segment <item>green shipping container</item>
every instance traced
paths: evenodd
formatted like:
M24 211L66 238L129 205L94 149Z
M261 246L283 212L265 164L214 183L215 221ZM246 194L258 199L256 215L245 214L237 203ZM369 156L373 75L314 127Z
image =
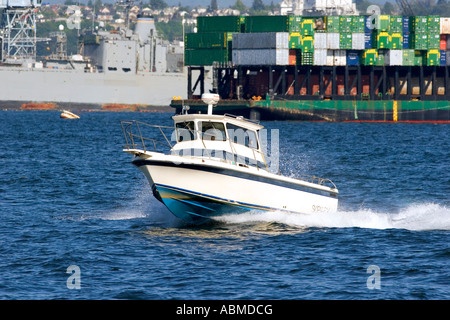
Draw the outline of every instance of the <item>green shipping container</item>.
M412 48L416 49L417 50L427 50L428 46L428 34L426 33L412 33L414 34L410 34L410 42L412 42Z
M347 33L341 32L340 35L340 40L339 45L340 49L352 49L352 33Z
M340 23L340 17L338 16L327 16L326 19L326 29L328 33L335 33L340 32L339 21Z
M364 33L365 31L365 16L352 16L352 27L351 32L356 33Z
M300 16L289 16L289 32L300 32L301 30L302 17Z
M375 65L377 61L378 53L376 49L366 49L362 55L362 59L361 63L364 65Z
M299 47L303 53L306 52L313 52L314 50L314 38L311 36L301 36L300 39L300 47Z
M232 37L233 33L226 33L220 32L222 33L216 32L218 33L189 33L185 35L185 45L186 49L197 49L218 48L227 48L231 46Z
M426 16L411 16L409 19L410 28L410 32L413 33L423 33L428 32L427 26L428 24L428 17Z
M391 37L391 41L390 48L396 50L403 49L403 34L401 33L392 33Z
M366 21L366 17L364 16L352 16L352 32L357 33L361 33L365 32Z
M297 32L303 35L313 35L317 27L319 31L324 29L323 17L311 17L293 16L289 16L289 32Z
M390 29L390 16L388 15L380 15L375 17L375 25L377 30L380 31L389 31Z
M299 34L301 33L290 33L289 38L289 49L301 49L301 51L306 52L313 52L314 50L314 37L312 36L304 36Z
M340 16L339 21L339 31L345 33L352 32L352 17L350 16Z
M197 25L198 33L219 32L241 32L241 16L214 16L212 17L197 17Z
M384 31L377 31L372 33L372 48L383 49L390 49L391 43L391 36L388 32Z
M301 52L300 55L301 55L301 59L299 60L297 54L297 61L300 61L301 63L301 65L313 65L314 59L314 53L312 52Z
M390 32L393 33L402 33L403 31L403 17L401 16L391 16L390 19Z
M427 19L427 32L432 33L439 33L440 31L440 16L432 15L434 16L428 16Z
M289 32L289 16L247 16L245 24L245 33L262 32Z
M428 43L427 45L427 49L431 50L434 49L440 49L440 34L438 33L430 33L426 36L428 37L427 39Z
M415 50L414 53L414 65L416 66L420 66L424 65L424 56L426 59L426 52L422 51Z
M301 36L299 32L294 32L289 34L289 49L300 49L301 43Z
M231 58L229 54L229 49L216 48L212 49L185 49L185 66L204 66L211 65L215 62L223 63L227 63Z
M315 24L314 19L308 19L304 18L301 23L300 33L304 36L310 36L314 35Z
M404 49L403 52L403 66L414 66L415 64L415 50L413 49Z
M378 66L384 66L385 64L385 57L387 50L378 50L378 56L377 56L375 65Z
M439 66L440 64L440 51L435 49L433 50L429 50L426 52L426 56L424 57L425 65L430 66Z

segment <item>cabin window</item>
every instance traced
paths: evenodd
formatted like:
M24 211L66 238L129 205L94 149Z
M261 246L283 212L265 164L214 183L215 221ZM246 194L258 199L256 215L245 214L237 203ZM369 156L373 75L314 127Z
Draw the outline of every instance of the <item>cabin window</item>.
M218 141L226 141L226 137L224 124L221 122L214 122L208 121L210 122L200 122L201 133L202 137L203 140Z
M195 140L196 136L195 131L195 126L193 121L188 121L190 122L186 122L176 123L177 140L178 142Z
M257 136L255 132L251 130L246 129L242 127L231 124L227 124L227 130L229 139L233 142L239 144L244 145L251 148L257 149L258 147Z

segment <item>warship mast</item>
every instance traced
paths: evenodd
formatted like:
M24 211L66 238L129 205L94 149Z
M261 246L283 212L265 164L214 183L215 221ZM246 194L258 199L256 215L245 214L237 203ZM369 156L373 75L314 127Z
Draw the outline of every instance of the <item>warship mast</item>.
M0 0L0 9L3 9L2 18L3 22L1 31L2 35L1 61L6 63L21 64L27 61L34 61L36 58L36 44L37 40L36 33L36 16L37 10L41 5L41 0Z

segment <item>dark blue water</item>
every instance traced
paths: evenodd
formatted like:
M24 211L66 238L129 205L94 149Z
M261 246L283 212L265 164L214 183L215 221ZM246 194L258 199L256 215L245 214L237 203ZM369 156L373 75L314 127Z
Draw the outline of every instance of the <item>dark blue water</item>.
M83 113L80 120L62 120L57 112L18 112L0 111L0 299L448 299L450 295L450 126L429 124L386 124L266 122L267 129L280 129L280 170L287 175L314 174L332 179L340 191L340 211L334 214L322 213L312 216L297 216L280 213L265 214L251 213L240 217L227 216L218 224L195 228L186 226L174 218L153 196L145 178L130 162L131 156L121 151L123 140L119 121L133 119L171 125L170 114L146 113ZM78 270L67 273L69 266L76 266Z

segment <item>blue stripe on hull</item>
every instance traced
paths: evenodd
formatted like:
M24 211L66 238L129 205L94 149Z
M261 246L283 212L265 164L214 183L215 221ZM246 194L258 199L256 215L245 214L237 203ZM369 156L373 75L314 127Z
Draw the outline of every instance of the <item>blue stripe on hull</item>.
M331 191L321 190L320 188L316 188L292 182L262 176L252 173L246 173L239 171L230 169L211 166L207 166L200 164L194 164L176 163L168 161L160 161L144 159L134 159L132 163L138 167L147 165L150 166L158 166L182 168L192 170L196 170L234 177L241 179L250 180L291 189L328 197L337 198L337 193Z
M210 196L198 194L185 190L173 188L168 186L156 185L156 188L162 199L162 201L171 212L177 217L191 224L201 224L210 221L212 218L226 214L230 214L247 212L251 210L255 210L255 207L248 205L227 201L223 199L215 198ZM266 211L268 209L258 208Z

